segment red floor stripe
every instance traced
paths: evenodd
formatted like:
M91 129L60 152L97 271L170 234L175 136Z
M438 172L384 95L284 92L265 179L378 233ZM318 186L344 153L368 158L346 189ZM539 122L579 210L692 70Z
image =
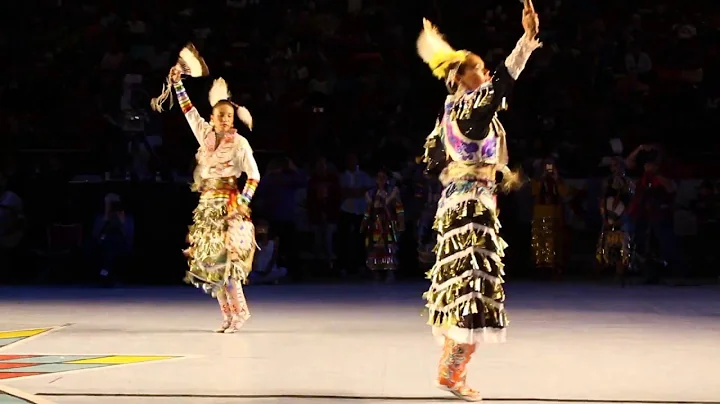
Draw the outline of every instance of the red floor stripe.
M10 361L16 359L20 359L36 357L39 355L0 355L0 361Z
M31 376L44 374L48 374L47 373L39 372L24 372L8 373L0 372L0 380L5 379L17 378Z

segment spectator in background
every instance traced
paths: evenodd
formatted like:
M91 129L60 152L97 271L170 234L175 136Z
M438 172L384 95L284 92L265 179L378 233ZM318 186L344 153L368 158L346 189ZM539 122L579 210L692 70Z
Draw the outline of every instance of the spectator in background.
M26 225L24 213L23 202L19 196L7 188L8 179L0 171L0 266L7 268L12 268L8 258L10 251L16 248L24 236Z
M327 96L332 95L335 83L329 76L328 67L322 67L318 69L318 70L314 78L311 79L308 84L308 92L311 94L321 94Z
M119 70L122 65L126 59L126 55L118 45L116 42L112 42L106 51L101 60L100 64L100 68L105 71L113 72Z
M697 239L696 243L702 252L700 263L707 268L715 268L715 275L720 275L720 272L717 268L718 252L716 247L718 230L720 230L720 201L711 181L705 180L700 184L697 197L691 204L691 208L697 219Z
M298 261L297 246L293 239L296 235L295 215L296 209L296 195L298 190L306 186L307 182L306 178L289 158L280 158L270 162L265 174L260 181L256 194L258 216L269 221L274 236L278 237L283 246L278 262L280 266L287 268L291 276L300 276L294 270Z
M360 169L357 156L350 153L347 157L347 169L340 175L341 195L342 199L338 224L338 250L339 254L338 261L343 275L360 268L364 269L364 251L362 238L360 234L362 220L367 207L365 195L375 184L372 178L364 171Z
M633 168L641 164L644 172L637 184L635 196L630 204L629 215L634 222L636 247L638 256L644 267L647 277L646 281L650 283L659 282L661 274L657 272L658 262L662 264L669 265L681 273L685 269L677 246L673 223L674 213L674 202L677 189L675 183L660 171L660 152L656 146L641 145L627 157L628 168Z
M128 33L135 35L142 35L146 33L146 24L140 17L137 13L133 12L126 24Z
M278 237L270 237L270 231L268 222L264 220L258 220L255 226L256 241L259 247L254 255L253 264L253 268L250 277L251 282L255 284L272 283L277 283L287 275L287 268L278 267L278 259L279 255L280 241Z
M395 122L391 122L387 128L387 135L381 139L378 146L378 151L384 163L393 164L387 168L394 170L403 169L402 164L407 161L411 155L410 151L413 150L413 142L405 136L404 136Z
M625 66L628 74L635 76L641 79L651 72L652 68L652 62L648 54L641 49L640 45L636 41L629 44L628 52L625 55Z
M337 225L341 196L340 182L336 174L329 172L326 159L322 158L317 161L315 169L308 182L307 197L307 203L308 221L314 233L314 246L316 259L332 269L335 257L333 251L333 237L337 230Z
M105 210L103 214L96 217L93 227L92 238L94 257L100 268L100 274L104 283L115 284L122 278L120 273L130 263L128 262L133 250L135 225L133 216L125 212L124 206L119 196L111 193L105 196Z

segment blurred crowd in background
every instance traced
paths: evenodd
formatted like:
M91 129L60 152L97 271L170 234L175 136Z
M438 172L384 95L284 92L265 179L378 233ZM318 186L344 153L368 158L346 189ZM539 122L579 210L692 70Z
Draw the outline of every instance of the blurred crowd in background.
M331 233L356 233L347 215L360 215L364 208L346 202L372 188L379 169L402 190L407 216L420 217L431 192L414 160L432 126L445 90L415 54L414 42L424 16L436 23L455 47L471 49L484 57L491 67L503 61L521 34L521 3L493 0L481 1L277 0L152 1L86 5L59 0L39 8L24 2L3 22L15 35L0 38L0 49L14 56L0 66L4 80L0 84L0 191L10 207L19 205L36 230L30 249L49 237L48 223L89 223L121 205L105 193L121 191L107 188L91 202L78 203L70 198L73 179L152 181L181 181L192 173L196 144L177 107L164 114L151 113L148 101L159 94L167 72L185 42L194 42L210 67L211 78L186 80L189 95L203 115L208 115L207 94L212 78L225 77L236 101L248 107L257 122L253 132L245 131L264 173L254 210L274 232L290 238L298 226L295 205L302 205L307 229L317 228L318 210L336 226ZM511 160L531 176L537 176L537 161L551 159L565 178L603 177L610 174L600 163L608 154L627 154L640 143L664 144L663 169L671 178L713 178L718 172L715 156L720 143L712 134L717 130L720 87L717 49L720 42L720 4L709 0L686 2L675 0L537 0L544 46L535 53L510 99L510 109L501 116L509 134ZM363 174L362 191L349 192L348 180L358 166ZM328 257L345 249L345 241L320 253ZM83 226L86 241L99 236L91 224ZM320 202L312 191L318 182L324 184ZM619 139L625 150L611 150L610 139ZM10 219L3 219L3 238L10 234ZM338 271L363 263L353 258ZM17 210L3 207L4 218ZM60 232L83 233L63 227ZM142 197L126 197L138 204Z

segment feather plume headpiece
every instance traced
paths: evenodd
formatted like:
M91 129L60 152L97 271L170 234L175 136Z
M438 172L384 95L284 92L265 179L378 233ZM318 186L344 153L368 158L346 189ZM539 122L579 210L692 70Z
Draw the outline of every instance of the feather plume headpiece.
M183 75L194 77L202 77L209 75L209 70L204 60L199 54L196 48L192 43L188 43L179 53L178 59L176 65L181 71ZM171 95L172 89L172 84L169 75L163 87L161 95L151 100L151 108L158 112L163 112L162 104L169 99L169 108L172 108L173 104Z
M451 80L452 73L466 58L470 52L463 50L456 50L449 45L443 36L433 24L428 19L423 19L423 30L420 34L417 40L417 50L419 55L423 60L431 68L433 75L439 79Z
M211 106L213 107L219 102L223 100L229 100L231 96L228 86L226 82L223 78L218 78L213 81L213 84L209 92L208 97Z
M233 105L236 109L236 113L239 120L245 124L251 131L253 127L253 119L248 109L235 103L230 100L231 96L227 83L223 78L217 78L213 83L208 95L210 104L213 108L218 102L227 101Z

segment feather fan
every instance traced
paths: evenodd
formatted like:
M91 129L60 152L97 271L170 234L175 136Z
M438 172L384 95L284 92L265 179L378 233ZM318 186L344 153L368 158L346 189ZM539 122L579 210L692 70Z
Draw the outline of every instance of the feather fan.
M192 43L188 43L180 52L178 62L184 73L182 74L193 77L201 77L209 75L209 70L203 58L200 56L198 51Z
M188 43L180 52L177 61L176 66L180 67L183 75L194 77L200 77L209 75L209 70L204 60L192 43ZM163 112L163 104L167 101L171 109L173 105L172 92L172 84L169 75L162 89L161 95L151 100L151 108L157 112Z

